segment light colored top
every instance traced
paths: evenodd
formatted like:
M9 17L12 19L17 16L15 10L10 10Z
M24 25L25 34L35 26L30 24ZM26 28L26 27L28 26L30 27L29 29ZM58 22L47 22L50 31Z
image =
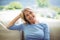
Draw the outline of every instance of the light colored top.
M25 40L50 40L50 36L49 29L47 25L43 23L38 23L40 24L26 24L14 25L8 29L15 30L20 30L18 31L23 30L24 32L24 36Z

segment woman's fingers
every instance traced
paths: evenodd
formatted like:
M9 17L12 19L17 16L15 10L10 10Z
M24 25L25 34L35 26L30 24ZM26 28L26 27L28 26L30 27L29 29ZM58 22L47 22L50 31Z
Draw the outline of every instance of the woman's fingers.
M24 19L23 14L24 13L20 13L20 18Z

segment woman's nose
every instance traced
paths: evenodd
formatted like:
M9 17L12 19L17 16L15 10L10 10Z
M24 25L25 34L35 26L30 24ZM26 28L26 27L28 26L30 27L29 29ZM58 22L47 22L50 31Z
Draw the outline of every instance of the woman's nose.
M29 17L32 17L32 15L29 15Z

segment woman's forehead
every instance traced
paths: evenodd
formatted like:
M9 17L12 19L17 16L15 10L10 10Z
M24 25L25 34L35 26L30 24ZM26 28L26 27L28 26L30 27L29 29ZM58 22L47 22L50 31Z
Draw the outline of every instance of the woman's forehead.
M34 13L32 9L29 8L26 8L23 10L23 13L27 14L29 11L30 13ZM27 13L26 12L27 12Z

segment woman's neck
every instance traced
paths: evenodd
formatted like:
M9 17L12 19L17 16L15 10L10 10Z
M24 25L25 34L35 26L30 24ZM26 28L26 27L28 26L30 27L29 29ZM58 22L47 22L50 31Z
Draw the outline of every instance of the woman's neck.
M37 20L33 22L31 22L31 24L35 24L39 23Z

